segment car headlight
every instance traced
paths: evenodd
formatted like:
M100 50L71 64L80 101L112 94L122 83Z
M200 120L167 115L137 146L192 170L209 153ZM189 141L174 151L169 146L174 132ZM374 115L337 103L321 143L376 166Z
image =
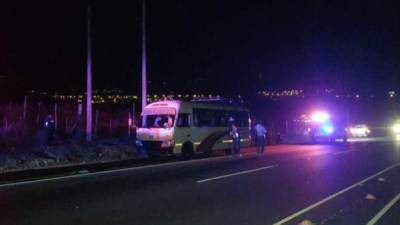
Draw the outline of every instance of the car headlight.
M396 124L392 127L392 131L396 134L400 134L400 124Z
M369 133L370 133L369 129L365 127L354 127L356 128L351 128L350 131L352 135L365 135Z

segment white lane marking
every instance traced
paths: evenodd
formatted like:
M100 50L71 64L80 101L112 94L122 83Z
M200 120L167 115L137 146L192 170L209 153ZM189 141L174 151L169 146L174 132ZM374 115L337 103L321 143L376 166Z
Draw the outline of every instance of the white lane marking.
M342 151L333 153L333 155L338 155L346 153L352 152L352 150L344 150L346 151Z
M104 175L122 172L140 170L152 168L166 167L173 166L181 165L198 163L206 161L216 161L224 159L231 158L231 156L219 156L215 157L202 159L167 163L162 163L153 165L149 165L138 167L134 167L102 171L88 173L63 176L58 177L33 180L23 181L11 183L0 184L0 188L4 188L25 185L42 183L52 181L57 181L77 178L94 176L99 175ZM245 153L243 158L251 158L253 154L251 153Z
M329 201L348 191L349 191L378 176L382 174L399 166L400 166L400 163L397 163L393 165L374 174L350 186L344 189L325 198L301 210L277 222L272 225L281 225L305 213Z
M398 201L400 200L400 193L394 198L377 213L367 224L368 225L372 225L376 224L381 217Z
M359 151L365 151L361 149L355 149L353 150L346 150L332 153L334 154L332 155L338 155L346 153L354 152Z
M279 166L277 165L270 165L272 166L268 166L254 169L242 171L234 173L224 175L210 178L201 180L198 180L197 183L202 183L211 181L215 180L222 179L234 176L241 175L245 174L259 171L273 168Z

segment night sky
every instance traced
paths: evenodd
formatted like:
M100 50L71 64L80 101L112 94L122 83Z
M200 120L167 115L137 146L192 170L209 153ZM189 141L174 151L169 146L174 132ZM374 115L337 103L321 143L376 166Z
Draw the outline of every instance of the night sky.
M330 88L371 92L398 88L400 82L400 8L397 4L386 1L241 1L172 0L165 1L147 0L149 93L192 93L197 92L221 94L247 94L263 89L276 89L299 88L305 89ZM15 1L7 0L0 4L0 73L1 93L13 94L30 89L57 91L82 90L85 85L86 40L86 23L87 1ZM139 94L140 77L141 1L92 1L94 88L103 89L119 88L129 93Z

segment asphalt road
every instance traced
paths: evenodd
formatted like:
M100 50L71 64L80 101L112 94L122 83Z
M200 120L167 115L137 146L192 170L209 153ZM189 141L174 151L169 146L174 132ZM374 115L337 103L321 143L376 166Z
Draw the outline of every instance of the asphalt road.
M400 223L400 145L390 142L358 141L345 144L325 145L283 145L269 148L264 156L256 156L251 152L255 149L247 149L242 157L218 157L137 167L64 178L49 179L43 181L12 184L0 186L0 225L29 224L50 224L81 225L95 224L120 225L173 224L192 225L201 224L230 225L301 224L344 224L382 224L395 225Z

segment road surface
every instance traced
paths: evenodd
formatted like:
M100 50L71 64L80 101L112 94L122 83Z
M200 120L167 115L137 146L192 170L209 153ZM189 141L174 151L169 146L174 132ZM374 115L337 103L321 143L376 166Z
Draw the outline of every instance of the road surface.
M0 224L6 225L23 224L102 225L140 225L175 224L190 225L203 224L228 225L305 224L385 224L392 225L400 223L400 145L390 142L368 142L341 143L333 145L284 145L267 148L267 155L257 156L251 152L255 149L246 149L242 158L218 157L179 162L168 162L164 164L130 168L64 178L49 179L36 182L25 182L0 186Z

